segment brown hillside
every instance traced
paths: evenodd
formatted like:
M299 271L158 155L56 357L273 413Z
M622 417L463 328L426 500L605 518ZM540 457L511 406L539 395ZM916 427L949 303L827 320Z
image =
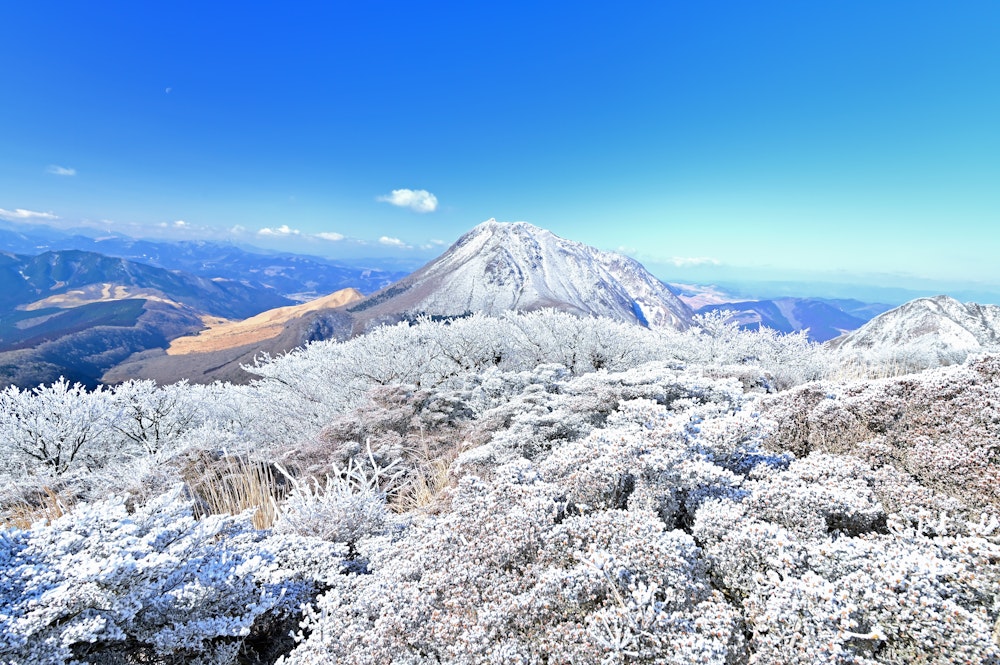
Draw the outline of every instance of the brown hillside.
M311 312L336 308L360 300L365 296L352 287L302 304L273 309L241 321L228 321L221 319L209 323L209 327L194 336L185 336L173 340L167 350L167 355L185 355L195 353L208 353L252 345L278 337L285 329L288 322Z

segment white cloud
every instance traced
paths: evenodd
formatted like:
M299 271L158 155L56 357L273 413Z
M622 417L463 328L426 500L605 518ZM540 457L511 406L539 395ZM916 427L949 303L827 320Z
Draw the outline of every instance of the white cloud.
M428 242L434 246L446 246L447 242L443 240L437 239L432 239Z
M378 242L384 245L401 248L409 248L401 239L385 236L380 237Z
M258 235L267 236L287 237L290 236L300 235L300 231L297 229L292 229L287 225L283 225L275 229L273 229L266 227L262 228L258 231Z
M46 170L47 173L60 176L75 176L77 172L75 168L70 168L57 165L49 165Z
M708 257L673 257L667 260L667 262L677 267L692 267L706 265L720 265L720 261L716 259Z
M60 218L52 213L44 212L40 212L22 209L16 209L11 211L0 208L0 218L10 221L29 220L55 220Z
M438 201L435 195L426 190L397 189L392 191L390 195L376 197L379 202L386 202L396 206L409 208L415 212L426 213L435 211L438 206Z
M345 236L339 233L331 232L321 232L316 234L316 237L321 239L330 241L335 242L343 240Z
M230 233L238 235L246 232L246 227L238 224L229 229Z
M173 222L173 226L176 228L190 228L191 225L187 222L183 220L177 220Z

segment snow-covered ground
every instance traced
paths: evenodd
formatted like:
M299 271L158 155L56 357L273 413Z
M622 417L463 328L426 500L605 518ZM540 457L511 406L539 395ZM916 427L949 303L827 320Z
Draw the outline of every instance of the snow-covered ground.
M841 353L809 343L803 336L741 331L712 315L683 331L547 311L385 327L345 343L324 342L260 364L251 386L131 383L89 394L66 384L0 394L4 532L0 532L0 661L7 663L758 663L997 663L1000 608L1000 458L1000 358L991 355L916 374L869 380L840 366Z

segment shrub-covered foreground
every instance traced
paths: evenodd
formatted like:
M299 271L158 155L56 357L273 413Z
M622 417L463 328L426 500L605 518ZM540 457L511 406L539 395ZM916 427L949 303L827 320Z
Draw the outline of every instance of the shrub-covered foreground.
M809 384L774 395L777 386L811 378L821 353L797 341L726 330L674 338L676 348L610 324L543 315L384 329L365 341L314 347L261 367L262 381L251 387L132 387L75 397L119 404L114 413L93 406L93 419L67 418L78 405L67 396L62 427L43 409L22 409L47 424L46 446L64 429L120 442L100 449L85 441L66 465L20 457L21 506L58 504L29 529L9 528L0 537L0 662L13 663L801 663L1000 663L1000 525L995 502L983 492L959 491L996 463L990 406L1000 390L994 359L897 379L851 384ZM965 456L978 460L958 483L942 480ZM951 468L932 455L935 441L950 442ZM915 408L896 419L887 406L912 397ZM513 326L532 332L521 340L493 336Z

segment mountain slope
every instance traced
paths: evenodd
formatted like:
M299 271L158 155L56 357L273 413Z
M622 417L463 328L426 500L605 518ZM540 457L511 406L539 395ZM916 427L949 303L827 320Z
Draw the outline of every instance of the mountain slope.
M241 321L226 322L211 326L196 335L175 338L166 351L168 355L184 355L194 353L205 353L252 345L256 345L279 336L289 327L290 322L317 311L333 309L361 300L364 296L357 289L345 289L303 304L272 309Z
M190 308L153 300L125 299L117 301L98 302L57 311L41 325L24 331L24 336L5 339L4 351L0 351L0 384L30 388L42 383L52 383L60 377L95 388L107 370L135 354L153 348L164 348L171 339L198 329L201 325L200 319Z
M561 238L547 231L523 222L501 223L490 219L466 233L440 257L409 276L347 309L355 318L353 333L358 335L373 324L425 314L435 316L454 316L469 312L496 314L506 311L529 311L544 308L554 308L582 315L595 315L655 327L688 328L692 311L665 286L634 260Z
M71 250L46 252L36 256L0 255L0 385L15 384L25 388L62 377L94 387L105 371L138 351L165 347L172 338L202 329L204 316L244 318L264 310L292 303L271 289L258 288L234 280L208 279L89 252Z
M362 300L341 306L328 299L296 309L263 314L243 332L239 324L227 329L233 336L212 349L213 333L176 341L169 352L150 351L136 356L106 374L104 380L111 383L135 376L148 377L165 383L185 379L195 382L209 382L213 380L246 381L252 378L239 367L265 351L273 356L313 341L352 338L380 325L415 320L421 316L458 317L473 312L490 314L553 308L584 316L603 316L640 325L684 329L690 325L692 311L663 284L633 260L558 237L549 232L525 223L499 223L490 219L464 235L441 256L413 274ZM261 338L243 346L236 343L256 336Z
M920 353L934 355L945 361L953 360L970 352L1000 348L1000 306L962 303L950 297L941 295L929 298L920 298L877 316L859 329L832 341L831 346L847 350L882 349L894 349L900 353Z

